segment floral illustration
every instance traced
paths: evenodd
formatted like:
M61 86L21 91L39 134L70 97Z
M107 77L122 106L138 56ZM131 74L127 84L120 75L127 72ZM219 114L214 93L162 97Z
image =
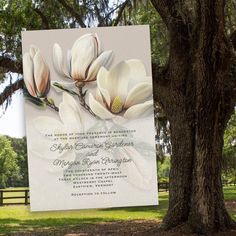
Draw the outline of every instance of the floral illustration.
M143 64L140 60L133 60L135 59L121 62L109 71L103 67L99 71L97 78L97 87L96 96L95 99L91 92L89 95L89 105L94 114L95 114L102 119L113 119L118 115L122 115L126 119L132 119L140 117L142 115L148 115L152 110L153 105L151 97L152 91L152 85L150 81L150 77L147 77L145 68Z
M152 163L146 158L142 155L133 147L124 147L126 148L121 148L115 152L114 156L118 159L127 158L131 158L132 162L128 165L121 165L120 168L121 171L128 176L128 179L130 183L137 187L141 189L146 189L146 190L150 189L153 176L153 170Z
M96 34L85 34L77 39L73 45L71 50L67 51L67 60L64 60L63 55L62 49L59 44L55 43L53 47L53 63L56 70L60 75L68 79L70 79L74 82L61 82L53 81L54 88L58 91L65 91L78 97L81 105L88 111L93 115L93 113L85 101L85 96L86 92L83 92L83 88L87 82L91 82L96 80L97 74L101 67L108 67L111 62L113 54L111 50L102 52L100 40Z
M50 77L49 79L50 74L48 66L44 60L42 55L39 49L31 44L29 51L24 54L23 59L23 60L24 82L28 92L28 94L26 94L26 98L27 98L37 105L47 105L57 111L58 109L55 105L53 100L47 98L47 95L50 89Z
M101 52L101 44L97 35L90 34L86 34L76 40L72 47L71 51L68 51L68 55L67 62L64 61L62 50L59 44L55 43L53 49L53 60L55 68L59 74L67 78L73 79L77 84L85 82L88 82L96 80L96 76L99 70L102 66L106 67L110 64L112 57L112 51L107 51Z
M46 96L48 92L50 87L49 74L49 69L46 63L45 63L41 53L35 46L30 46L30 51L24 54L23 60L24 72L25 84L31 96L36 97L44 97Z
M37 131L43 135L52 134L66 134L79 132L83 132L84 127L81 115L81 111L79 106L76 101L72 96L65 92L63 92L63 97L62 101L59 106L59 116L60 120L58 120L49 116L40 116L34 119L33 124ZM46 148L48 141L46 138L45 142L38 142L38 140L34 140L37 142L33 145L35 150L33 150L34 154L38 156L43 158L47 157L52 159L53 157L51 152L49 156ZM66 150L60 154L65 155L67 160L75 160L75 152L65 153L69 151ZM68 143L68 145L73 144L76 140L69 139L69 135L66 139L60 141L64 144ZM54 153L57 155L59 154Z

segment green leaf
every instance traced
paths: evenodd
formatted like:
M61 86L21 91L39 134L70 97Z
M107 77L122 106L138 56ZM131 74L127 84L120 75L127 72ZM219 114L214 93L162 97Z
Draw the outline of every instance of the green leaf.
M46 104L41 100L42 99L36 98L30 95L28 91L25 89L24 88L23 92L25 99L31 102L37 106L42 107L46 107Z
M55 105L55 103L53 99L51 98L47 98L48 102L53 105Z
M77 93L64 87L62 87L64 86L57 82L54 82L53 85L54 86L60 89L69 93L73 95L79 95Z

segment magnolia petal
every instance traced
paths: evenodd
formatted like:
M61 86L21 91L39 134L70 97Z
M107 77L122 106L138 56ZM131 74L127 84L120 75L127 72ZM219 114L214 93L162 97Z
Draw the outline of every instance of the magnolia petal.
M111 120L116 124L122 126L126 123L128 122L128 120L121 116L117 115Z
M37 90L41 95L45 95L46 90L48 90L49 72L48 66L46 64L40 52L41 51L37 51L35 55L33 60L34 66L34 77L35 83Z
M72 48L71 53L72 58L71 63L71 75L73 79L78 80L85 80L86 76L86 72L90 65L97 56L97 44L95 39L93 35L89 35L87 36L82 38L75 42L75 43Z
M127 60L126 62L129 66L131 70L130 71L130 75L133 77L146 77L146 70L144 65L142 61L137 59L129 59L131 60Z
M124 118L129 119L134 119L140 117L142 117L150 115L153 111L153 104L152 100L139 104L131 106L129 109L128 108L124 114Z
M38 158L49 160L54 160L57 158L61 158L64 154L63 152L61 153L54 151L55 152L50 151L50 149L55 142L56 141L50 140L47 137L46 135L46 137L42 139L42 137L39 142L39 139L37 139L31 140L31 141L28 147L30 153L31 151L33 155ZM52 134L53 139L55 139L53 133L49 133ZM49 134L48 132L47 134ZM64 131L63 132L64 134Z
M127 175L129 183L130 183L137 187L141 189L150 189L151 185L150 186L150 182L153 176L153 172L149 170L152 168L146 159L140 155L141 154L134 149L136 148L130 147L124 147L126 148L121 148L117 154L118 154L118 158L123 158L130 159L133 161L125 165L121 165L120 168L123 174Z
M71 74L70 76L71 70L71 50L67 50L67 54L66 67L69 74L70 79L71 78Z
M33 59L37 51L39 51L39 49L34 45L30 45L29 53L31 58L32 59Z
M143 82L145 83L140 83L136 85L133 89L130 90L127 96L125 104L125 108L127 108L133 105L138 104L142 102L149 97L152 93L152 84L147 82Z
M96 94L95 99L105 107L106 105L104 102L103 96L102 95L99 89L96 89Z
M95 37L97 44L97 52L99 56L102 50L101 45L101 41L100 41L98 36L95 32Z
M72 47L72 50L75 50L75 47L76 49L80 41L85 39L88 38L92 37L92 34L90 33L86 34L85 34L78 38L74 43Z
M146 167L151 164L133 147L127 147L125 148L124 148L128 156L132 158L134 163L139 171L142 175L148 182L151 181L153 173L149 170L152 170L152 168L144 168L145 165Z
M63 102L64 102L69 105L72 106L72 107L77 113L81 120L81 112L80 108L78 104L72 95L69 94L65 92L63 92ZM82 119L81 122L82 124Z
M114 118L114 115L110 112L103 106L97 101L96 101L91 93L89 95L89 104L90 108L94 113L96 115L102 119L110 119Z
M106 88L108 91L112 100L116 97L119 96L123 103L125 100L127 95L129 79L128 77L130 70L128 64L123 61L122 61L114 67L108 72L106 84Z
M53 118L46 116L39 116L33 120L33 125L36 129L39 132L44 135L51 134L57 134L65 132L65 130L62 123L59 121Z
M145 67L142 61L135 59L131 59L126 61L130 68L129 81L129 90L138 84L138 83L143 82L151 82L150 78L147 78L146 71Z
M110 95L107 89L106 90L107 84L107 79L108 71L103 67L102 66L98 73L97 79L97 83L98 89L101 93L101 94L103 97L108 107L110 107L111 100Z
M112 60L113 52L111 51L105 51L97 58L95 60L91 65L89 69L88 74L86 80L87 81L93 80L96 79L97 74L99 70L102 66L107 67L108 67Z
M60 85L64 88L69 90L72 91L76 92L77 91L76 84L75 86L76 82L70 82L54 81L55 80L51 81L51 84L56 91L56 92L61 93L59 92L63 92L63 89L61 89L56 86L55 85L55 84L59 84Z
M72 127L80 131L81 124L80 119L78 115L74 109L73 108L73 107L64 102L61 102L59 106L59 115L62 121L66 128Z
M53 47L53 63L55 68L57 72L58 73L63 76L70 77L68 69L66 67L63 57L63 53L61 48L59 44L55 43Z
M27 89L31 96L32 96L36 97L36 93L35 89L33 73L33 63L29 53L28 52L24 54L23 59L23 65L24 81Z
M59 106L59 115L64 125L67 130L68 131L72 131L70 132L76 131L74 132L82 131L82 126L80 117L77 111L78 110L75 110L73 106L68 104L68 103L63 101Z

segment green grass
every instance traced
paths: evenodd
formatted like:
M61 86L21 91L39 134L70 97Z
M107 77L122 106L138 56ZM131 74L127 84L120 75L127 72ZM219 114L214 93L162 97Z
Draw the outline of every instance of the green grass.
M229 200L233 201L232 200L236 201L236 186L232 186L232 185L230 186L225 186L224 189L224 194L225 200Z
M5 206L0 208L0 235L8 232L12 232L26 230L28 231L36 229L51 228L68 227L68 226L72 227L79 224L93 224L99 222L106 222L118 220L136 220L140 219L151 220L162 220L166 212L168 205L168 193L161 192L159 198L160 202L160 206L137 207L115 208L72 211L48 212L35 212L31 213L29 210L29 206L19 205L15 205Z
M35 229L53 229L58 228L72 227L77 225L92 224L99 222L106 222L118 220L136 220L140 219L145 220L154 220L161 221L166 213L168 206L168 193L162 192L159 195L159 206L139 207L114 208L106 209L81 210L77 211L44 212L36 213L31 213L29 210L29 206L20 205L16 205L6 206L0 208L0 235L4 235L5 233L21 231L32 231ZM225 198L227 200L236 200L236 186L230 186L224 188ZM236 209L228 209L233 218L236 220Z

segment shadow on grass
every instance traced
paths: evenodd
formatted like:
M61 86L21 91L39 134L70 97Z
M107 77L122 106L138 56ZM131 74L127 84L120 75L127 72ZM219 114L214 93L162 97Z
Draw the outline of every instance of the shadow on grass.
M64 229L68 227L80 227L93 224L104 222L111 222L123 220L122 217L114 220L113 218L109 217L99 217L77 218L69 218L65 217L63 218L42 218L30 220L24 220L16 219L12 218L0 219L0 235L4 235L8 233L21 232L30 232L34 230L39 230L46 229L51 230L58 229ZM130 207L117 208L101 209L97 211L104 212L116 212L120 211L133 213L140 212L144 214L147 213L156 213L157 219L163 218L166 212L168 204L168 200L162 200L161 205L157 206ZM155 217L152 218L155 219Z
M123 207L115 208L99 209L99 211L120 211L135 212L144 212L155 213L159 213L163 211L166 212L168 207L169 201L167 197L165 196L159 198L159 205L155 206L147 206L129 207Z
M130 218L128 213L128 218L125 212L130 213L132 220L139 219L145 219L144 215L152 213L152 220L159 220L163 218L167 210L168 206L168 200L167 196L160 196L159 201L160 199L160 205L156 206L127 207L116 208L100 209L96 210L102 214L102 212L109 213L104 216L96 217L95 213L91 217L87 217L83 218L79 217L78 218L74 217L73 218L67 217L54 218L50 216L46 218L30 219L20 219L10 218L0 219L0 235L4 235L8 233L19 232L31 232L34 230L39 230L43 229L48 230L60 229L64 229L68 227L82 227L86 225L89 225L104 222L113 222L115 221L126 220Z
M75 218L47 218L43 219L27 220L21 220L12 218L2 219L0 221L0 235L4 235L8 233L13 233L19 231L23 232L21 231L29 232L36 229L53 229L57 228L57 229L76 226L81 226L90 224L95 224L99 222L108 222L112 221L112 219L106 218L99 218L93 217L95 218L81 218L83 219Z

